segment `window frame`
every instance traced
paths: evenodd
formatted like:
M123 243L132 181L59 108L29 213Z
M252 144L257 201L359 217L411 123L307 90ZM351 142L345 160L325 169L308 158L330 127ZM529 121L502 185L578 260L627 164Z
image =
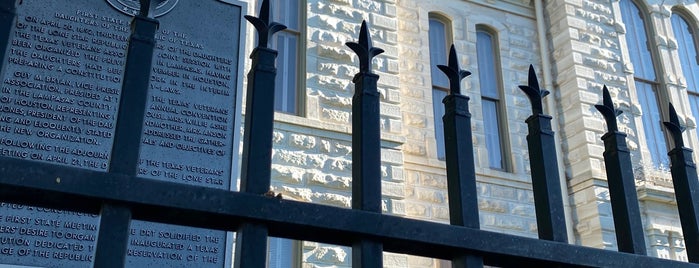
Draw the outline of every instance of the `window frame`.
M653 22L646 6L639 1L633 0L619 0L619 6L622 20L626 27L626 32L624 36L628 53L629 60L632 64L634 69L633 75L636 98L641 106L653 105L653 103L644 103L639 93L642 89L638 84L644 84L649 85L654 96L655 106L658 110L658 114L659 118L653 118L650 111L642 109L641 122L644 134L645 144L652 167L657 169L669 167L669 157L666 155L669 150L671 141L662 123L668 119L667 111L669 103L669 98L667 89L664 85L664 80L662 68L658 69L660 65L660 57L655 40L651 38L655 33L652 26ZM629 48L636 48L636 46L631 46L629 41L639 42L639 34L643 34L646 40L645 45L638 46L638 51L633 51ZM634 25L637 20L642 24L643 32L629 30L629 25ZM634 64L638 57L638 62L646 62L643 60L650 60L650 64ZM632 40L628 37L632 32L636 39ZM646 49L648 56L644 55L642 49ZM628 4L630 10L626 10L625 4ZM650 67L652 72L645 69L646 67ZM654 77L645 77L650 74ZM655 140L650 138L658 136ZM633 14L635 10L637 13Z
M302 241L281 238L275 237L268 237L267 259L266 263L268 268L300 268L302 265ZM275 258L271 255L274 253L282 254L286 253L289 256L283 256L287 258L288 263L272 263ZM277 250L280 250L279 246L284 247L288 252L284 252L278 253Z
M278 3L290 1L288 0L272 0L271 5L271 19L276 22L280 22L288 27L275 35L270 41L270 48L274 49L278 51L277 62L277 75L275 81L275 112L279 112L292 115L301 116L305 116L306 112L305 101L306 48L307 44L306 37L306 8L307 4L306 0L297 0L298 12L296 19L297 28L293 28L285 19L280 19L279 9L283 7ZM278 46L278 40L284 36L291 36L296 38L295 47L296 45L295 53L291 54L294 56L295 68L293 74L288 74L284 67L286 64L287 60L285 51L277 50ZM295 79L293 88L288 88L286 84L279 80L285 80L285 75L289 75ZM286 94L292 94L293 101L289 102L285 101L279 102L280 99L285 99ZM294 106L289 110L282 108L291 104ZM257 6L261 5L261 1L259 1ZM294 3L284 3L288 5ZM284 107L279 107L280 103Z
M432 29L428 29L428 36L430 52L430 61L429 59L430 70L431 90L433 106L434 128L437 160L446 160L446 156L444 140L444 127L442 119L445 111L444 105L442 102L443 99L435 99L436 93L444 96L448 95L449 89L449 85L448 78L435 65L447 65L449 46L453 43L451 19L441 14L434 12L430 12L428 15L428 25L432 26L432 22L435 21L444 25L444 48L443 46L444 57L440 59L433 59L433 53L432 34ZM445 84L438 84L440 80L435 77L441 77L442 80L446 79ZM437 113L441 111L441 115Z
M670 18L670 23L675 40L677 40L677 50L684 79L685 77L687 95L691 113L695 118L699 118L699 76L692 75L692 80L688 79L688 73L699 73L699 32L696 25L696 21L687 11L676 7L672 9L672 14ZM687 28L688 36L679 37L677 33L684 34L684 31L680 32L676 27L676 17L681 25ZM690 58L689 55L683 55L682 51L683 49L689 51L693 50L695 58ZM694 64L694 68L691 67L684 63L683 60L688 60ZM699 139L699 131L695 134ZM685 47L686 44L690 47ZM695 70L697 72L691 72Z
M490 39L489 47L492 51L492 74L490 74L495 81L495 85L492 94L484 94L483 88L484 82L484 78L483 66L477 66L480 84L481 102L483 116L484 134L486 140L485 144L488 151L488 168L506 172L512 172L511 149L509 141L509 131L507 121L507 108L505 104L502 76L502 72L500 48L499 44L500 40L497 31L490 26L485 24L476 24L476 49L477 65L481 64L482 56L478 46L479 33L483 33L488 35ZM494 165L491 153L494 151L490 144L486 128L488 127L485 119L486 111L485 102L493 102L495 105L495 114L497 121L495 127L498 134L497 141L490 141L497 143L497 150L500 154L500 161L499 165Z

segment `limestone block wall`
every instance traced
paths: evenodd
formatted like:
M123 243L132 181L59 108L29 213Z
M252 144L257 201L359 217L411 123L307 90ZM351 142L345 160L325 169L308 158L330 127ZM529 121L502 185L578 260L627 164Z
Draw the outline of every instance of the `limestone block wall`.
M619 38L620 26L614 16L611 5L582 0L584 1L546 1L546 9L550 26L549 37L555 76L554 87L554 95L558 101L557 117L561 126L566 174L569 180L574 207L575 237L583 244L602 248L615 247L613 223L606 182L598 181L605 177L602 154L604 150L600 138L606 131L603 119L593 106L600 103L602 88L605 84L609 87L617 103L622 103L620 109L625 112L619 119L621 130L629 134L629 146L633 151L638 151L635 132L635 128L626 79L624 75Z
M473 140L478 177L479 205L482 228L528 236L537 236L529 174L526 138L527 127L524 121L531 113L530 103L516 86L526 84L528 64L540 65L540 55L536 41L536 32L533 7L524 1L406 1L398 1L400 72L405 142L403 149L405 156L406 186L406 216L448 223L445 163L437 158L434 122L442 119L433 115L432 106L435 102L441 104L441 100L433 100L430 72L429 37L429 14L434 13L447 18L451 23L451 37L458 53L461 68L474 73L462 81L463 94L469 96L474 136ZM479 81L475 45L477 24L484 24L496 30L499 41L499 50L502 69L503 100L506 104L506 135L510 142L512 172L506 172L490 169L487 161L480 91L480 84L493 81Z
M616 241L602 154L604 149L601 137L607 130L603 119L593 106L601 101L601 90L604 84L609 87L613 100L624 113L618 119L620 131L627 134L627 145L631 149L649 256L686 260L670 175L666 168L655 168L650 165L650 155L645 146L646 140L641 118L642 112L634 84L634 68L631 64L625 39L626 28L621 17L618 1L576 0L546 1L546 15L550 28L547 38L552 52L555 95L557 99L563 144L566 171L573 199L575 227L575 238L579 244L616 250ZM697 16L696 1L638 1L642 13L648 14L650 28L651 48L659 59L655 67L660 74L662 100L673 102L690 130L686 136L688 146L697 148L695 125L688 104L687 95L677 55L677 47L670 24L670 16L673 8L680 8Z
M615 102L624 113L619 119L620 130L628 134L628 145L632 153L649 254L665 258L686 259L680 226L677 218L670 176L667 171L650 168L640 117L642 113L633 84L633 71L624 42L625 26L621 20L617 0L576 0L544 1L544 18L536 18L533 0L305 0L304 48L305 88L301 89L304 113L300 115L276 114L272 172L272 189L289 199L350 208L351 201L351 104L354 87L350 80L358 70L357 59L344 43L356 40L362 19L368 22L375 46L386 50L374 62L374 71L380 75L382 147L382 180L384 213L444 223L449 221L445 163L437 158L434 122L442 119L433 115L432 104L441 100L432 100L429 46L429 14L437 14L450 20L450 38L456 46L461 67L474 73L463 81L463 93L471 98L470 104L479 198L480 222L483 229L536 238L536 224L526 141L527 127L524 121L531 113L530 103L517 86L527 83L527 68L532 63L544 87L550 85L552 105L546 112L554 117L554 127L560 140L562 175L572 243L615 250L616 242L602 154L604 150L600 137L606 132L606 124L593 105L600 103L602 86L608 85ZM500 58L503 102L505 102L505 131L511 169L506 172L489 168L487 149L485 143L480 85L489 81L479 81L476 53L476 25L486 25L497 34ZM651 15L662 72L666 75L663 82L689 131L686 137L690 144L697 145L695 118L691 114L687 100L686 84L681 74L669 20L672 8L678 5L699 18L699 9L695 1L669 0L644 0L644 4ZM351 248L303 241L300 254L304 267L351 267ZM386 267L449 267L445 261L386 253L384 258ZM538 40L537 19L545 22L547 49L541 52ZM248 26L247 56L253 46L253 28ZM551 70L543 70L543 55L551 59ZM256 14L257 0L248 0L250 13ZM551 81L543 81L543 72L550 72Z

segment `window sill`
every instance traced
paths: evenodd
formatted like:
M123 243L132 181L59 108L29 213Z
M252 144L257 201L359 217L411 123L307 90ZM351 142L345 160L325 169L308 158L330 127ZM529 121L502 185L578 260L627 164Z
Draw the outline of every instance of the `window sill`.
M280 123L305 127L319 130L321 131L315 134L322 136L329 136L321 132L340 133L350 135L352 134L352 129L350 125L325 122L304 117L279 112L275 112L274 117L275 123ZM401 136L381 131L381 140L391 144L385 144L382 146L394 147L406 143L406 138Z

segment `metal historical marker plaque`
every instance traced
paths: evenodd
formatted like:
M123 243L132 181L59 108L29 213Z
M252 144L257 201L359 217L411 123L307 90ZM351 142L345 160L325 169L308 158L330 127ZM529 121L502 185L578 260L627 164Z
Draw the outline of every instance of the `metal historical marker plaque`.
M17 18L6 49L6 57L2 63L0 105L0 156L10 157L105 172L109 167L122 86L131 19L140 5L138 0L21 0L17 6ZM156 36L156 46L153 57L149 90L140 148L138 177L230 190L237 156L240 110L242 23L244 4L233 0L157 0L154 14L160 23ZM4 203L0 203L0 264L46 267L92 267L100 220L99 215L94 215ZM138 221L132 221L126 259L128 267L222 267L229 262L231 238L227 232Z

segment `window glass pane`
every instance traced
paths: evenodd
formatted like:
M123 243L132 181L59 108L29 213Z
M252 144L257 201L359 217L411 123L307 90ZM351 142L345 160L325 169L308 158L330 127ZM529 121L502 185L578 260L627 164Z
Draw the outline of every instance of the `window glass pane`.
M661 167L659 166L669 167L669 161L667 155L667 148L661 123L657 100L654 90L653 85L646 83L636 81L635 84L642 110L642 118L648 151L650 151L652 163L655 167Z
M699 80L699 66L697 60L697 51L695 43L695 37L688 24L679 14L673 14L671 20L674 34L678 44L678 52L681 63L683 74L687 82L687 90L693 92L699 92L698 84ZM694 114L696 118L699 114Z
M634 69L634 75L637 77L653 81L656 79L655 70L653 65L653 61L649 47L648 39L645 24L640 10L636 4L629 0L620 0L620 6L623 19L626 26L626 39L631 59Z
M298 37L294 34L286 32L278 32L276 40L276 49L278 50L279 54L277 58L277 66L278 70L276 75L275 86L275 110L286 113L295 114L296 112L296 101L297 73L296 69L298 65L297 52Z
M289 30L298 31L299 29L299 0L274 0L271 2L273 10L272 12L274 21L281 23L288 27Z
M429 24L429 36L430 58L431 74L432 84L439 87L448 88L449 84L448 77L437 68L437 65L447 65L447 46L446 25L441 21L434 19L430 19Z
M268 268L285 268L296 267L294 260L294 252L296 248L292 240L279 238L269 237Z
M699 117L699 95L691 94L689 94L689 100L692 112L695 118ZM697 131L697 132L699 136L699 131Z
M438 159L445 159L444 131L443 126L443 122L442 118L445 112L445 109L442 100L447 96L447 92L442 90L436 89L432 89L433 105L433 111L434 117L435 133L437 153Z
M477 50L477 57L480 86L481 93L483 96L495 99L499 99L498 92L498 80L496 76L497 70L494 48L493 36L485 31L477 31L477 42L476 46Z
M499 128L500 124L498 114L497 102L490 100L482 100L483 111L484 131L488 151L489 165L491 168L500 169L504 169L501 142L500 130Z

